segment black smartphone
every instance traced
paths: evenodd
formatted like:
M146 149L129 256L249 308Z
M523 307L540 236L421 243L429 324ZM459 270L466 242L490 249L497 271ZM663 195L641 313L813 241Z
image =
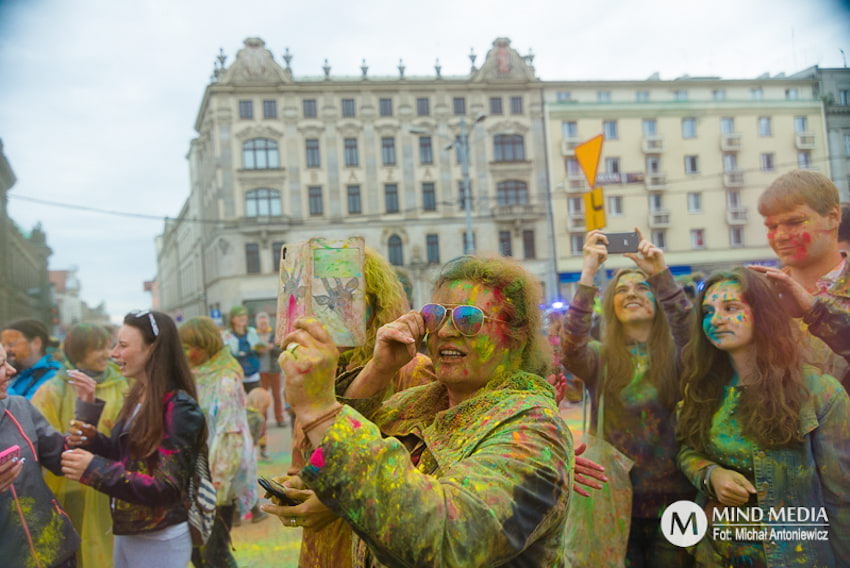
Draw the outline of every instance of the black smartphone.
M299 504L298 502L287 496L283 486L276 482L264 477L258 477L258 484L270 494L278 500L280 505L287 506L295 506Z
M608 244L607 249L608 253L626 253L637 252L640 239L636 232L625 232L623 233L606 233L605 235L608 240Z

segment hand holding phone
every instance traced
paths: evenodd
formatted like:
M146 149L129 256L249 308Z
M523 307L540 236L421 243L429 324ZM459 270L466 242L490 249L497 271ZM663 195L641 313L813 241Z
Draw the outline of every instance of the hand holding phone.
M285 487L275 481L264 477L259 477L257 481L260 486L270 495L278 501L278 504L285 506L295 506L300 504L285 494Z
M638 245L640 241L640 235L636 232L626 232L622 233L604 233L608 241L607 250L609 254L628 253L633 253L638 251Z
M0 465L4 464L14 458L20 459L20 448L18 445L14 445L0 452Z

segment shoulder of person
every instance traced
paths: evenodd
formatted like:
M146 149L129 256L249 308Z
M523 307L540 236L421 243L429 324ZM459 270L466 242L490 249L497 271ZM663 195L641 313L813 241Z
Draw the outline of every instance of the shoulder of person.
M825 374L818 368L810 365L803 365L803 376L804 384L809 394L809 401L812 405L815 413L819 418L823 413L825 408L833 404L839 399L850 399L846 391L839 381L831 375Z

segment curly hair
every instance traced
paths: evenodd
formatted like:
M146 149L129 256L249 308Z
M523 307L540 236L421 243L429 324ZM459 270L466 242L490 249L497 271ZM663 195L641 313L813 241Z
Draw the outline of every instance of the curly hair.
M518 263L499 257L462 256L447 263L443 268L434 285L435 290L453 281L466 280L483 284L495 290L500 290L504 298L504 312L500 315L508 320L508 336L522 348L521 370L544 376L548 374L551 358L550 348L542 332L542 312L540 306L542 299L540 282Z
M739 409L736 414L740 418L744 433L764 448L786 447L802 441L799 430L800 410L808 395L803 380L798 331L790 317L780 306L771 285L763 275L742 267L738 267L730 271L715 272L706 280L695 305L697 316L693 320L691 339L685 348L683 378L684 399L677 429L677 440L703 452L709 443L712 419L722 403L724 386L728 385L735 373L729 354L712 345L702 328L702 304L707 293L714 284L728 280L741 285L743 298L753 311L753 341L756 357L753 376L747 378L747 388L742 390Z

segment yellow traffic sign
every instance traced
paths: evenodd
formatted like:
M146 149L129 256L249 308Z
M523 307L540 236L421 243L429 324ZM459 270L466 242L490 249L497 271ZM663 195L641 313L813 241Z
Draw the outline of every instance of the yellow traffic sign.
M606 226L606 217L604 209L603 193L601 186L583 194L583 198L585 214L585 222L587 231L602 229Z
M602 150L602 146L605 136L601 134L579 145L574 148L576 158L591 188L595 187L596 177Z

